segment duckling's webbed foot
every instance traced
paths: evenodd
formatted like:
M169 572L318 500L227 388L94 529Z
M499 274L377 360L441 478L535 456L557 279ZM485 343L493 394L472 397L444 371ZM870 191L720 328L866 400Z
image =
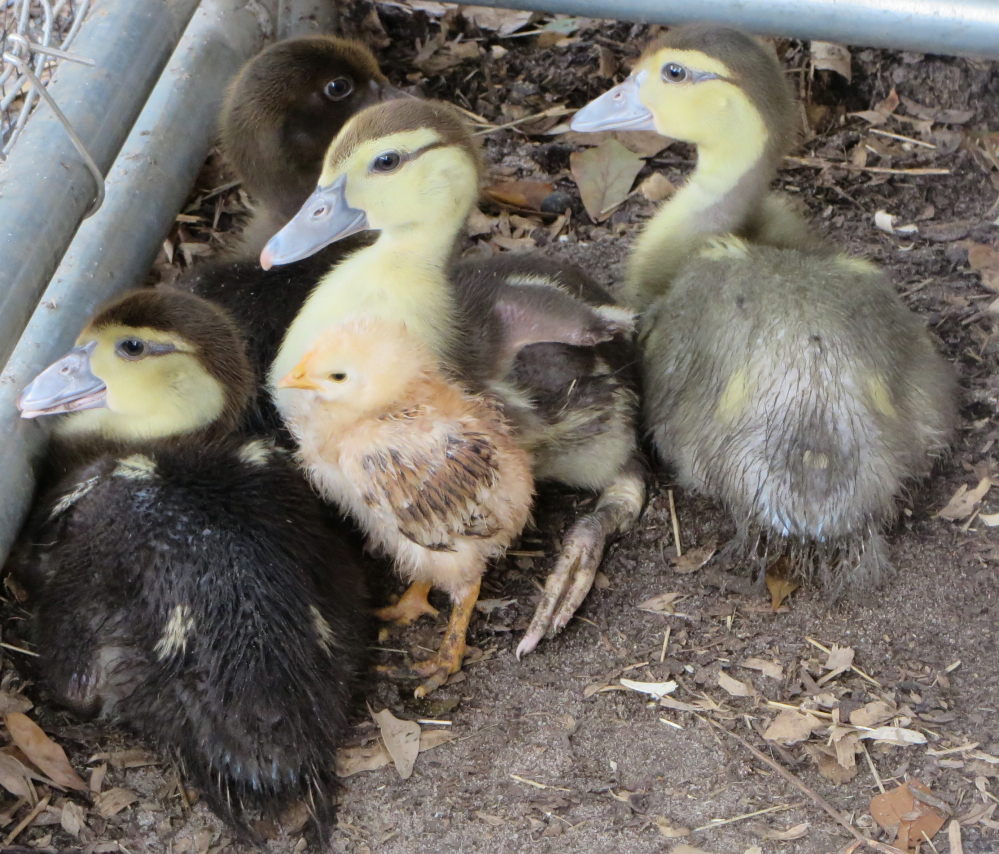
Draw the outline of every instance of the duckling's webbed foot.
M562 549L554 569L549 577L532 621L516 652L518 658L533 651L544 636L553 637L564 628L582 603L592 586L596 572L602 560L607 540L627 531L640 514L645 498L645 482L638 465L623 473L603 492L594 512L576 521L564 539Z
M436 655L429 660L415 664L412 669L420 675L430 677L415 689L414 696L418 699L425 697L446 683L450 676L459 671L466 649L466 634L480 590L480 581L477 580L466 592L455 598L445 637Z

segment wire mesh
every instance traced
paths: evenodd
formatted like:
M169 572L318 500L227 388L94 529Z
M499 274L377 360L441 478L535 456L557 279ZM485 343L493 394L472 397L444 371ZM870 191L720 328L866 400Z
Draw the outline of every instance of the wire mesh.
M10 58L15 58L28 64L34 75L46 85L61 58L55 55L44 53L44 49L64 51L69 48L87 14L91 0L0 0L0 70L0 160L5 159L15 144L40 96L27 75Z

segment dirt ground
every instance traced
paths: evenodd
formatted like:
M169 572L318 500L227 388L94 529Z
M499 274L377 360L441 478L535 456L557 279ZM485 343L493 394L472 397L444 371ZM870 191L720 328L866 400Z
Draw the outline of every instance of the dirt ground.
M991 819L999 791L999 594L996 583L999 537L978 515L952 521L934 517L963 483L972 488L995 471L999 394L996 273L990 290L976 245L999 248L999 169L995 141L978 133L999 130L999 64L882 50L852 49L852 83L831 71L810 72L808 44L778 40L776 46L800 92L808 133L776 184L801 201L831 240L882 265L908 305L922 316L961 375L962 424L954 455L907 498L889 540L896 572L883 588L831 608L816 589L797 588L774 613L769 595L726 567L697 568L677 558L668 493L672 489L684 552L722 545L733 531L723 512L705 500L671 485L670 475L653 464L649 503L638 527L610 549L595 588L567 630L521 662L513 654L565 530L592 498L544 487L538 500L537 527L484 581L486 611L473 620L469 642L477 648L463 673L425 702L412 700L411 685L394 682L377 670L438 643L445 617L382 635L357 699L355 734L348 748L375 747L379 731L365 709L388 709L399 718L444 720L452 740L421 753L411 778L402 780L392 764L346 777L333 849L351 854L416 854L420 852L664 852L684 843L714 854L825 854L846 849L852 837L809 798L719 727L737 733L829 803L862 834L883 840L869 810L872 796L914 777L930 788L942 816L960 819L964 854L999 852L999 824ZM392 82L453 101L498 126L560 105L577 108L619 80L653 34L648 27L590 21L563 36L508 38L462 19L433 17L396 3L356 3L344 26L373 44ZM104 785L135 792L135 803L114 815L91 814L77 841L60 828L58 808L17 837L22 846L211 854L239 848L203 805L187 808L166 760L139 768L109 768ZM892 706L895 724L924 735L927 743L904 746L868 742L850 779L835 783L818 771L826 731L785 747L761 737L785 703L841 715L880 699ZM548 239L548 223L526 232L542 252L574 262L613 288L632 240L654 205L637 193L597 226L577 204L561 239ZM485 135L484 151L494 180L549 181L578 201L579 192L569 172L572 137L545 135L560 118ZM171 239L176 257L162 258L156 276L168 278L238 225L238 193L207 194L226 181L213 159L186 214L208 218L212 229L181 223ZM79 725L27 686L38 719L80 769L102 764L90 757L140 746L133 737L108 725ZM656 170L678 185L693 166L693 151L677 143L650 158L637 183ZM441 29L444 57L456 39L479 47L432 74L415 67ZM621 679L679 683L672 699L701 711L666 706L618 684ZM810 641L854 649L854 670L824 679L826 655ZM888 234L873 223L882 209L919 231ZM880 125L852 113L891 107L893 89L902 101ZM276 830L272 848L286 852L300 845L298 834ZM742 666L750 658L782 665L779 679ZM660 614L636 606L667 592L678 594ZM952 852L945 824L926 851ZM985 493L980 514L999 512L999 493ZM488 232L478 237L480 253L497 249ZM399 589L395 580L382 579L381 597ZM7 833L28 810L5 816ZM871 131L884 131L934 146L901 141ZM487 216L501 218L499 207L484 205ZM19 683L8 666L5 687ZM597 73L616 67L614 81Z

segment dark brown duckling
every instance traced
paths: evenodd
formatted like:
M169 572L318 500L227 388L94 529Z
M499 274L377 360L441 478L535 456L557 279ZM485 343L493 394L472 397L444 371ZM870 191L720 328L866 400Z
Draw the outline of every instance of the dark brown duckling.
M389 99L410 96L391 86L379 69L375 57L363 43L328 35L312 35L276 42L245 64L230 86L220 118L220 135L223 155L245 189L259 206L243 237L243 250L247 257L256 257L265 242L296 213L315 187L327 146L351 116L370 105Z
M30 594L41 678L56 699L80 714L119 718L179 757L184 771L210 804L243 838L257 840L248 823L254 811L280 808L304 798L324 839L334 818L335 752L346 727L353 680L363 658L367 621L361 557L345 526L320 502L288 455L266 440L242 438L232 430L249 398L252 378L235 325L220 310L195 296L161 290L132 292L99 312L81 334L73 351L38 376L21 394L22 417L56 416L53 445L64 461L65 474L40 496L9 568Z

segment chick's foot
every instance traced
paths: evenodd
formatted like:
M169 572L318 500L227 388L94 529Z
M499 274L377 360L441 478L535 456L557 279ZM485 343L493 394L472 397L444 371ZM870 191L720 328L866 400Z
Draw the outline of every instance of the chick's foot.
M645 499L645 481L637 464L635 470L624 473L604 491L594 512L578 520L566 536L555 567L546 582L545 588L531 623L516 651L517 658L534 650L545 635L552 637L562 630L580 606L591 588L602 558L608 538L627 531L640 514Z
M446 634L436 655L429 660L415 664L412 669L417 673L429 678L415 690L414 695L417 699L425 697L444 684L451 675L459 671L466 649L466 637L468 628L480 590L480 581L477 580L466 592L455 598Z
M393 622L399 625L409 625L425 614L436 618L439 614L438 610L431 606L427 598L432 585L426 582L413 582L395 604L376 610L375 614L378 619Z

